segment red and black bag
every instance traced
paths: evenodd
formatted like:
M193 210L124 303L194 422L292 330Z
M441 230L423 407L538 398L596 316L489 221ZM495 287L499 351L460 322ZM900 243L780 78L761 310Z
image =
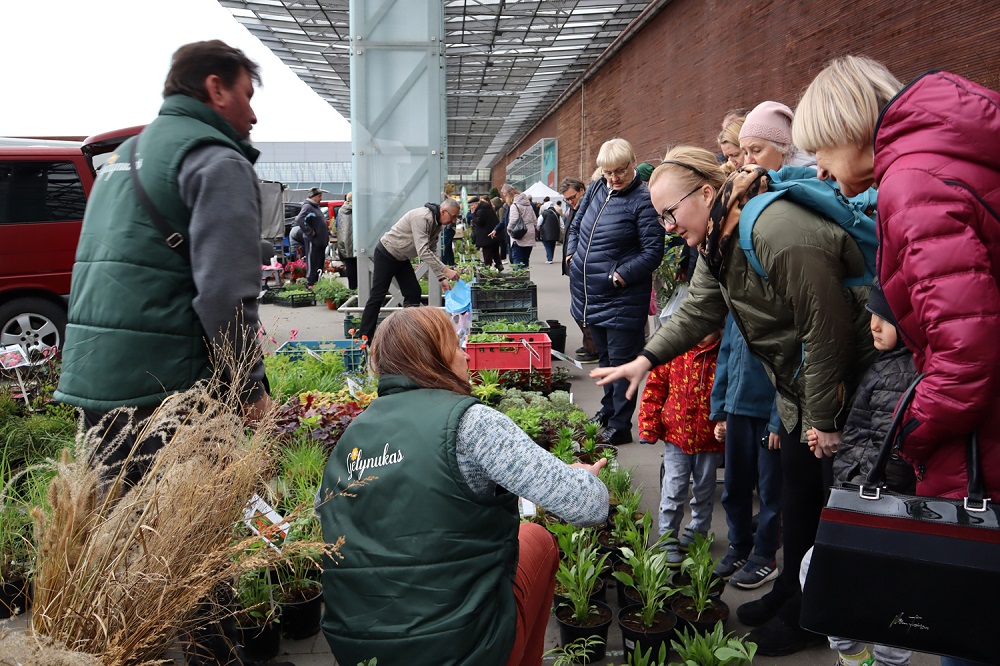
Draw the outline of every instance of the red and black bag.
M984 496L977 437L973 435L967 445L968 497L961 499L906 496L884 490L886 466L900 431L901 422L920 378L903 395L877 461L862 486L833 488L818 529L813 553L803 591L801 627L819 633L987 663L997 663L996 635L1000 611L1000 506Z

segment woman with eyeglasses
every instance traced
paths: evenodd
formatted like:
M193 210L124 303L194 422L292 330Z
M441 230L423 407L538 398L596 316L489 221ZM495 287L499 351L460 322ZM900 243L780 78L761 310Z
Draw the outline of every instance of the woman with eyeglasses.
M603 143L596 160L603 178L587 189L567 236L566 249L571 289L571 315L591 332L598 354L600 367L619 365L633 359L645 342L644 327L648 313L653 271L660 265L664 250L664 230L657 221L646 184L636 175L636 159L632 146L625 139L617 138ZM632 419L636 405L636 394L627 395L628 382L621 381L605 385L601 408L594 418L604 426L600 436L602 441L615 445L632 442Z
M633 396L647 371L686 352L712 331L721 327L730 312L752 353L761 360L776 388L783 433L779 435L782 478L783 569L770 593L737 609L741 622L756 627L747 637L758 644L758 653L770 656L789 654L826 640L799 627L800 590L797 576L802 557L813 543L830 475L828 458L818 458L806 445L805 433L812 427L834 442L846 418L852 394L874 354L866 309L868 287L844 287L842 278L864 273L864 255L842 227L799 205L780 198L766 207L752 228L752 245L767 275L766 280L752 268L739 242L738 223L743 204L761 190L761 167L745 167L726 180L713 154L700 148L682 147L672 149L650 178L651 198L667 231L676 232L701 253L686 302L652 338L638 358L620 367L595 369L591 374L601 384L626 380Z

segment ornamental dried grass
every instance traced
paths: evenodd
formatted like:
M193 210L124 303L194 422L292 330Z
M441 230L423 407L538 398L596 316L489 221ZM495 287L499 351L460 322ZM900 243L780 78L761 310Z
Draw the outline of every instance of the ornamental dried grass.
M102 666L101 661L95 656L68 650L56 641L42 636L29 635L23 632L0 628L0 666Z
M252 363L233 364L188 391L171 396L145 421L134 423L134 410L128 411L139 442L151 435L161 435L167 444L153 456L140 456L137 444L124 464L111 471L96 453L100 438L96 429L78 436L74 452L64 451L56 466L58 472L49 489L50 512L34 511L37 545L32 624L34 633L55 639L71 650L99 656L105 666L140 664L159 660L177 637L194 626L194 610L201 606L196 623L205 623L229 611L215 607L213 617L205 617L204 610L219 588L244 571L297 555L300 548L333 553L338 546L305 542L289 544L280 555L271 548L252 548L259 537L246 537L240 527L244 507L253 493L266 493L266 481L275 467L276 444L269 437L274 410L264 416L253 433L246 431L238 399L223 387L240 385ZM129 462L140 462L149 469L134 487L123 482ZM216 358L233 358L233 354L217 353ZM101 482L110 473L110 482Z

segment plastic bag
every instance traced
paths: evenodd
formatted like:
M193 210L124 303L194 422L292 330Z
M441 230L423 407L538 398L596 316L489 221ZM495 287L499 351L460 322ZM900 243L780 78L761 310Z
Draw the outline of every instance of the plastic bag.
M660 324L666 324L674 312L678 310L688 295L689 288L687 284L682 283L677 286L671 297L659 315Z
M471 310L471 286L460 278L449 291L445 292L445 311L451 314L456 313L466 312Z

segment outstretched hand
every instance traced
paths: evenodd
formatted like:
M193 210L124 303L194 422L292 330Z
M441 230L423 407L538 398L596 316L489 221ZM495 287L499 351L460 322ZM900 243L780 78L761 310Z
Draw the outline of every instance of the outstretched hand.
M595 476L597 476L599 472L608 462L607 458L601 458L596 463L588 464L578 462L570 465L571 468L582 469L586 470Z
M609 383L623 379L628 380L629 386L626 392L626 396L629 400L636 395L639 385L645 376L652 367L652 363L644 356L640 356L632 361L621 366L613 367L596 368L590 372L590 377L597 379L597 385L603 386Z

